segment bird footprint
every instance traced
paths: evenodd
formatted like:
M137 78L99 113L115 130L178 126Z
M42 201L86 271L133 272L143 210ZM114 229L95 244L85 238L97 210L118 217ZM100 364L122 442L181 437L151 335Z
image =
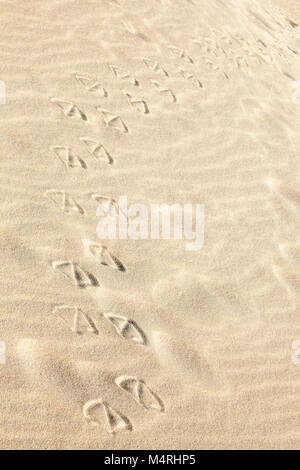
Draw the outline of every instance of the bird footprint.
M139 344L146 345L147 341L146 337L144 333L136 323L132 320L120 315L116 315L112 313L104 313L103 315L105 319L111 323L114 327L118 335L124 339L133 341Z
M161 399L151 390L143 380L140 380L135 377L125 376L121 376L115 379L116 385L123 390L132 395L135 401L145 409L152 409L156 410L160 412L164 412L165 408L163 403Z
M100 425L101 421L101 416L99 415L99 411L101 408L104 412L108 428L108 432L114 434L120 431L132 431L133 427L129 419L124 415L118 411L113 408L106 402L101 399L97 399L95 400L91 400L84 404L83 409L83 414L86 420L91 424L95 426Z

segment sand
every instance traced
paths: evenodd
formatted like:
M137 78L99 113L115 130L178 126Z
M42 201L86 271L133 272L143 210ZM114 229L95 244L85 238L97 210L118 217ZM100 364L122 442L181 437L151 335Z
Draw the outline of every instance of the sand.
M300 339L299 297L300 273L299 211L300 207L300 107L295 103L293 83L300 79L300 10L296 1L220 0L37 0L25 2L2 0L0 79L6 83L6 104L1 105L1 227L0 340L6 343L6 361L0 365L0 449L300 449L299 414L300 372L296 340ZM203 249L188 252L184 240L105 240L105 250L96 233L98 204L104 198L114 204L124 194L131 204L203 204L205 208L205 233Z

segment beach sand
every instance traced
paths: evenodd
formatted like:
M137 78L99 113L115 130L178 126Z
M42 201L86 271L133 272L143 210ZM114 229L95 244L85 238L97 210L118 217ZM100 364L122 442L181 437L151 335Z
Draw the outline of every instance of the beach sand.
M299 418L300 368L296 340L300 339L299 295L300 277L300 119L299 94L300 10L296 1L220 0L31 0L26 2L2 0L0 79L6 84L6 104L0 104L1 116L0 337L2 348L0 371L0 449L300 449ZM185 240L100 240L97 236L97 207L104 197L114 205L120 196L127 196L129 204L203 204L205 209L204 246L198 251L187 251Z

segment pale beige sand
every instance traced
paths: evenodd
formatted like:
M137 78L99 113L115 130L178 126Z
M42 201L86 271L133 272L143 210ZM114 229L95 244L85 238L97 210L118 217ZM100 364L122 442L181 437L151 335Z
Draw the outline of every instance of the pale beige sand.
M1 78L7 85L7 105L1 105L1 227L0 340L6 341L7 363L0 366L0 447L4 449L211 449L300 448L299 424L300 367L292 363L292 342L300 338L299 296L300 272L299 216L300 202L300 107L292 102L293 81L300 79L299 28L289 22L300 20L295 0L287 12L269 1L243 0L40 0L24 1L1 1ZM185 241L107 241L108 250L127 268L123 271L99 263L99 251L87 242L99 243L96 234L96 203L93 193L115 199L126 194L130 203L205 203L205 244L199 252L185 251ZM98 160L90 154L89 139L102 144L107 151ZM105 126L99 108L104 108L122 119ZM64 165L65 152L55 147L71 147L76 167Z
M298 27L300 22L300 4L298 0L274 0L275 4L276 4L282 9L282 13L285 17L287 20L291 22L293 27Z

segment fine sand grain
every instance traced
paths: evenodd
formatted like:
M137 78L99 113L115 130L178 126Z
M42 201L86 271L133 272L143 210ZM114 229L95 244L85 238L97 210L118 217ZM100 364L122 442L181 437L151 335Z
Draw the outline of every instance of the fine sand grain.
M6 83L6 104L0 104L1 115L0 338L5 344L7 361L0 360L0 449L300 449L299 423L300 366L296 340L300 340L300 157L300 83L300 9L296 0L38 0L1 0L0 80ZM116 207L120 196L127 196L129 204L203 204L205 209L204 245L199 251L187 251L186 240L100 240L96 234L98 204Z

